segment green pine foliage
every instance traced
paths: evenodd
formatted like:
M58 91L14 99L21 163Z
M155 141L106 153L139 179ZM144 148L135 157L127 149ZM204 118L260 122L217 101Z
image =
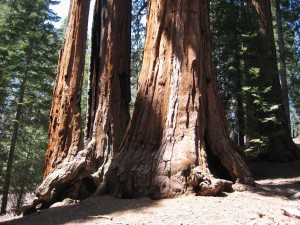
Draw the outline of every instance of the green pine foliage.
M82 125L82 130L86 129L85 128L86 114L87 105L88 91L88 79L89 69L90 63L91 49L90 39L88 37L87 42L86 53L85 57L85 61L84 74L82 87L81 100L81 107Z
M58 3L57 1L41 0L34 1L28 0L16 1L18 0L11 0L6 3L0 4L1 12L6 12L0 16L0 52L0 81L1 85L0 98L0 153L1 157L0 166L0 191L3 187L4 178L6 171L6 164L11 143L14 122L19 123L18 135L17 140L12 175L10 184L10 193L18 195L19 198L26 192L33 191L41 180L42 176L44 160L44 155L48 140L47 130L48 132L49 113L55 78L58 54L61 43L60 31L54 28L51 22L59 19L49 8L50 4ZM22 105L21 117L19 121L15 121L16 110L18 105ZM25 84L24 95L24 100L19 102L21 83ZM19 190L23 187L23 191Z
M131 37L131 97L130 112L132 112L134 107L138 85L139 76L142 64L143 53L144 49L145 33L146 33L145 26L146 26L145 22L147 6L145 0L134 0L132 1L133 7L132 6Z
M300 135L300 21L299 17L300 13L300 2L295 0L281 0L281 10L283 18L283 23L285 46L285 55L287 67L288 80L289 90L289 96L291 112L291 122L292 134L294 138Z
M241 83L244 78L241 72L241 66L242 42L241 38L240 15L239 7L235 2L221 1L212 1L211 6L211 17L213 49L213 57L215 68L215 73L217 76L219 87L219 92L224 108L229 127L232 134L238 132L237 115L237 95L242 91L235 88L238 79Z
M249 6L249 0L246 5L246 0L215 0L211 2L211 25L213 49L214 72L217 77L219 88L219 92L229 127L230 134L234 142L245 150L247 154L256 157L263 154L266 150L268 143L267 133L260 129L268 124L274 124L274 128L280 122L276 116L277 111L280 106L277 99L272 99L271 86L262 78L262 74L268 73L269 69L263 63L258 56L263 55L266 50L267 45L263 37L258 33L259 27L255 15ZM286 50L286 55L290 103L291 109L292 126L295 136L299 135L300 104L299 59L299 33L300 23L299 16L300 5L299 1L287 0L283 0L282 5L285 34L284 38Z

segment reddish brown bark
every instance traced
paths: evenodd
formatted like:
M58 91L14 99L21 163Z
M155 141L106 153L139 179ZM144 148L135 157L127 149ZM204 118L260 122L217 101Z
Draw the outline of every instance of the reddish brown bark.
M131 0L107 0L102 6L100 1L96 1L92 34L91 72L89 78L88 104L87 115L87 125L85 137L86 142L93 148L93 152L97 166L98 176L100 182L112 159L118 151L120 144L123 139L130 117L129 113L130 91L130 33L131 11Z
M120 144L126 129L129 118L130 86L130 26L131 4L131 0L109 0L105 1L97 0L95 4L94 18L94 22L92 30L92 44L91 67L89 78L88 107L87 114L87 125L84 146L80 146L80 140L76 134L80 129L74 129L69 132L76 132L68 135L75 135L74 143L74 149L71 144L68 148L64 147L67 153L66 157L61 157L60 165L55 167L44 179L42 183L36 192L37 198L31 205L25 208L25 213L31 213L40 202L43 208L49 207L53 203L61 200L65 198L80 199L84 199L93 193L101 182L104 174L112 159L118 150ZM66 116L72 116L72 111L67 111ZM56 143L61 150L63 142ZM68 34L73 32L69 27ZM83 25L77 23L77 27ZM81 86L82 78L79 83ZM57 111L65 109L61 108ZM80 88L78 90L80 94Z
M119 154L107 173L102 191L107 191L121 197L133 197L141 195L148 195L154 198L168 197L193 191L201 195L216 195L221 193L225 182L214 177L241 181L249 184L253 183L252 175L241 156L236 150L230 140L226 128L216 89L215 79L212 73L211 48L211 42L209 28L209 1L202 1L194 0L188 1L154 0L149 2L148 24L143 63L138 94L132 120Z
M90 0L73 0L71 3L71 11L64 44L61 50L58 64L58 68L50 116L49 137L49 142L46 154L46 166L44 176L45 177L55 169L66 158L72 159L77 153L81 140L81 116L80 101L84 67L87 32L88 19Z

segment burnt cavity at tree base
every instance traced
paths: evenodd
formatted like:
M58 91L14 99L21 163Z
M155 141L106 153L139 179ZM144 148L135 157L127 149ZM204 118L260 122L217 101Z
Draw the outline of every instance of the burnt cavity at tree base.
M56 186L52 191L53 195L50 201L48 201L41 199L36 198L33 202L33 205L23 206L22 212L23 210L23 216L26 216L36 212L39 210L47 209L48 208L53 204L57 202L62 202L64 199L83 200L89 197L93 194L94 194L97 188L97 187L93 179L89 177L82 178L84 179L61 184Z
M77 181L75 181L65 184L63 184L55 188L55 195L53 198L53 203L62 201L66 198L70 198L76 200L81 200L85 199L94 193L97 188L92 178L86 177L81 180Z
M136 180L135 175L131 174L131 181L123 182L119 180L117 184L105 184L101 188L100 194L111 194L116 197L124 199L137 198L144 196L147 196L154 200L157 200L165 198L171 198L179 195L186 194L191 194L193 193L197 196L223 196L225 192L232 192L234 191L232 187L233 182L229 180L217 178L210 174L206 174L202 172L199 166L191 170L182 171L180 175L180 173L177 175L184 177L186 184L185 183L186 189L184 190L174 190L170 193L162 194L161 189L167 188L167 186L163 185L159 187L155 186L149 186L146 191L137 190L139 188L134 186L134 180ZM112 193L111 190L116 190Z
M203 169L199 165L191 169L189 168L180 172L172 176L180 176L185 186L185 190L175 190L176 188L166 186L169 184L164 184L160 186L150 185L149 186L140 188L137 184L142 182L136 180L143 180L143 176L133 171L126 175L126 179L121 178L123 177L117 172L121 169L117 166L106 174L107 178L99 188L97 192L98 195L106 194L110 194L118 198L126 199L144 197L142 196L147 196L155 200L173 197L184 194L194 194L197 196L224 196L224 192L233 192L232 184L237 180L231 177L230 173L227 170L221 163L217 156L213 155L207 143L205 150L207 157L207 161L209 172L203 172ZM173 189L167 193L161 190L168 188ZM118 178L115 180L111 178L116 177ZM168 177L171 179L171 173ZM145 179L144 183L148 183ZM249 185L255 185L253 183Z

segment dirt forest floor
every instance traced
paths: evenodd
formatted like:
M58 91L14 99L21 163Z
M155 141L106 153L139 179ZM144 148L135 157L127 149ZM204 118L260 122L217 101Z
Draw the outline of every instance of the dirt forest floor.
M290 163L278 163L258 162L250 164L256 179L257 187L246 190L241 185L241 191L236 191L232 193L227 193L222 197L201 197L190 195L170 199L156 200L152 200L147 198L133 199L117 199L111 196L104 196L88 199L76 204L51 208L25 217L12 217L10 216L0 217L0 225L58 225L62 224L69 225L96 225L127 224L131 225L163 224L182 225L205 224L218 225L216 224L232 225L239 224L252 225L259 224L257 225L277 224L282 225L291 224L300 225L300 219L295 217L284 215L284 209L299 212L300 208L300 198L294 199L291 197L300 191L300 161L295 161Z

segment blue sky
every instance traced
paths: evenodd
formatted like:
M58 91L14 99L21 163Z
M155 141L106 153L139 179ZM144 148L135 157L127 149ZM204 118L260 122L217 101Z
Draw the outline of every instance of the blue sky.
M60 4L51 6L50 8L54 10L54 12L62 19L58 22L53 24L58 28L59 28L61 24L61 22L66 16L67 18L69 8L70 0L61 0ZM89 19L89 33L90 33L92 22L92 17L93 11L95 0L91 0Z
M66 17L67 17L69 8L70 0L61 0L60 4L56 5L53 5L49 8L53 9L54 12L60 17L61 17L61 20L58 22L54 23L55 26L58 27L60 26L62 20Z

